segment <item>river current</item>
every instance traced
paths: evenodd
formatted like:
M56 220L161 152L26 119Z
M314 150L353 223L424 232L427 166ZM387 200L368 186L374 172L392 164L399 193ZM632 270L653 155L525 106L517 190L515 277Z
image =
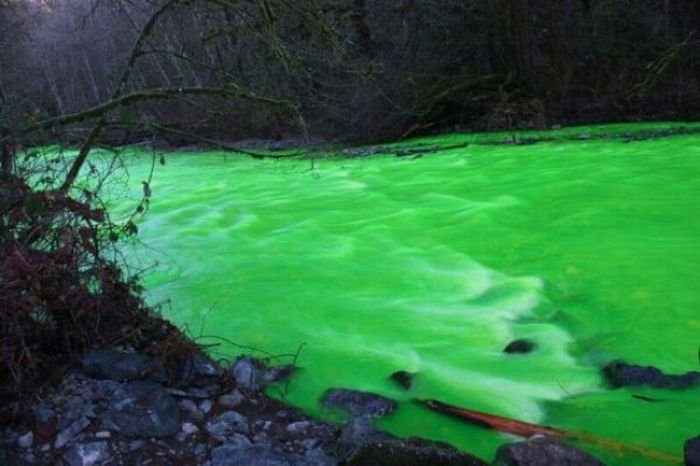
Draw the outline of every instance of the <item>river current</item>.
M256 356L282 355L273 362L289 363L296 352L299 371L288 385L270 387L269 392L318 417L340 419L320 407L319 398L328 387L343 387L376 392L400 401L398 412L378 423L392 433L439 439L489 459L497 447L513 438L441 416L414 401L428 398L509 417L584 432L681 456L683 441L700 430L700 389L670 391L647 388L609 389L601 378L600 367L613 359L658 367L669 374L699 369L700 332L700 134L630 141L630 135L681 125L657 124L575 128L537 134L554 140L525 145L491 144L509 135L448 135L396 143L416 147L470 145L403 158L390 153L355 159L335 157L310 160L259 160L213 152L165 154L165 166L156 165L151 184L153 195L149 212L139 224L139 244L130 245L127 256L134 267L151 267L145 276L149 303L161 304L164 315L204 343L215 343L214 353L227 359L255 348ZM129 194L135 198L152 164L149 153L134 153L129 160ZM633 452L605 450L580 444L611 464L658 464ZM505 355L503 348L518 337L532 340L537 346L530 354ZM398 369L416 373L413 386L406 392L387 378ZM134 207L127 197L115 211Z

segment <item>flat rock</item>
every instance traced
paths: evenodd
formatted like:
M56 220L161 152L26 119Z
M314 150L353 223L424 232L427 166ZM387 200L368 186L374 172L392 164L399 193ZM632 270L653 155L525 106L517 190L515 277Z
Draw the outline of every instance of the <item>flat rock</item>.
M542 436L536 436L526 441L518 442L501 446L496 452L495 466L603 466L603 463L591 455L562 441Z
M81 432L91 424L88 418L83 417L76 420L64 428L57 434L56 439L54 443L54 448L61 448L67 444Z
M265 383L264 376L266 368L264 363L257 359L247 357L243 357L238 359L230 369L230 373L237 386L242 389L251 392L258 392L264 387Z
M369 418L356 418L348 423L342 432L338 444L338 450L342 464L361 466L420 466L424 465L439 466L488 466L486 462L478 458L460 451L448 444L416 438L402 439L380 431L374 427Z
M235 408L241 405L244 399L242 394L237 390L231 392L220 396L217 401L219 405L225 408Z
M505 347L503 351L508 354L526 354L532 352L536 348L536 344L530 340L524 339L517 339L512 341Z
M609 384L616 388L620 387L646 385L656 388L673 389L680 389L689 388L694 386L700 384L700 372L694 371L679 375L669 375L665 374L659 369L652 366L641 366L628 364L622 361L614 361L603 367L603 373L605 378Z
M103 441L99 442L72 445L62 456L65 466L90 466L103 464L105 462L110 458L110 451L107 442Z
M160 385L152 382L138 381L129 383L115 391L112 395L108 412L104 416L107 426L113 426L127 436L142 437L164 437L173 435L180 430L180 414L178 404L170 394Z
M129 353L113 351L87 351L81 359L81 365L84 371L90 376L103 379L109 379L119 381L148 380L159 382L163 382L167 381L167 373L162 363L157 359L147 356L135 353Z
M397 404L394 400L372 393L348 389L334 388L325 392L322 398L322 403L325 408L337 408L348 412L354 416L358 416L381 417L389 414L396 409Z
M700 436L687 440L684 445L684 457L686 466L700 466Z

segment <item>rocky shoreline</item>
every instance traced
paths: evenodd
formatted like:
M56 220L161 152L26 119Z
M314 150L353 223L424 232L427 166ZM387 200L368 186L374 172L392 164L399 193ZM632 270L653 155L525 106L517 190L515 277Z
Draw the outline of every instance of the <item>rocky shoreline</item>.
M396 408L395 402L374 394L339 388L327 391L322 401L324 407L346 411L351 420L340 426L313 419L263 394L264 385L293 376L293 365L269 367L259 360L243 356L228 368L223 368L200 353L190 355L172 372L157 358L135 353L108 351L89 351L81 358L79 366L68 372L59 385L48 390L35 402L32 417L23 428L0 428L0 466L35 465L63 465L68 466L113 465L301 466L352 465L489 465L510 466L603 465L596 458L561 441L540 436L502 446L493 462L488 462L443 443L417 438L399 438L378 430L372 419L389 414ZM686 444L686 465L698 465L698 438Z

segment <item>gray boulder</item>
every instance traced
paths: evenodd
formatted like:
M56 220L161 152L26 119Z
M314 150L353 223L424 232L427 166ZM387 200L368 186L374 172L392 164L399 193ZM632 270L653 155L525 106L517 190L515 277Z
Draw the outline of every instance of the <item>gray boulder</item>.
M160 385L152 382L136 381L119 388L111 396L109 409L104 417L107 427L117 429L127 436L142 437L164 437L176 434L180 429L180 414L178 404L170 394Z
M602 462L587 453L559 440L543 436L536 436L526 441L518 442L501 446L497 451L495 463L496 466L603 466Z
M356 418L349 422L343 430L338 443L339 458L345 465L368 466L421 466L425 465L438 466L488 466L486 462L476 457L460 451L448 444L416 438L402 439L380 431L373 426L372 421L368 418Z
M201 354L191 354L178 367L176 376L177 384L181 386L188 386L192 385L201 386L205 386L218 380L222 374L221 369L207 357Z
M355 416L381 417L391 413L396 409L397 404L394 400L372 393L348 389L333 388L325 392L322 398L322 403L324 407L341 409Z
M108 379L120 381L147 380L158 382L163 382L167 381L167 373L162 363L158 360L154 358L136 353L128 353L113 351L87 351L81 359L81 364L84 371L90 376L103 379Z

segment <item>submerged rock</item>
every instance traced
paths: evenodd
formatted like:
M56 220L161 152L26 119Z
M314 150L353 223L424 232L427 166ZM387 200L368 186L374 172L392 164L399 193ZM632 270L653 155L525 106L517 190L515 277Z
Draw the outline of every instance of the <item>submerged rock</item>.
M501 446L496 453L495 466L603 466L604 464L593 456L562 441L543 436L536 436L526 441L518 442Z
M400 370L402 371L397 371L391 374L390 379L395 382L405 390L409 390L412 386L414 374L407 371Z
M149 380L157 382L163 382L167 381L167 375L164 365L158 360L151 357L135 353L128 353L113 351L88 351L81 359L81 364L84 371L89 375L93 377L121 381L144 380Z
M420 466L424 465L439 466L485 466L489 464L478 458L460 451L448 444L416 438L402 439L380 431L374 427L371 420L367 418L356 418L349 422L343 430L338 443L339 458L343 464L361 466L375 465L380 466Z
M508 344L503 351L509 354L524 354L532 352L536 348L536 344L530 340L524 339L516 339Z
M287 379L292 376L296 369L295 365L282 365L268 368L264 371L263 378L265 382L269 383L276 382Z
M180 414L178 404L170 394L160 385L152 382L135 381L117 389L111 397L109 410L104 416L107 426L116 428L128 436L153 437L163 437L173 435L180 431Z
M327 408L338 408L346 411L355 416L381 417L389 414L396 409L397 403L393 400L376 394L348 389L333 388L326 391L323 396L322 401L323 406Z
M687 440L684 445L684 452L685 466L700 466L700 436Z
M679 375L667 375L657 368L650 366L631 365L621 361L614 361L603 367L603 374L609 384L616 388L630 386L647 385L655 388L678 389L688 388L700 384L700 372L694 371Z

